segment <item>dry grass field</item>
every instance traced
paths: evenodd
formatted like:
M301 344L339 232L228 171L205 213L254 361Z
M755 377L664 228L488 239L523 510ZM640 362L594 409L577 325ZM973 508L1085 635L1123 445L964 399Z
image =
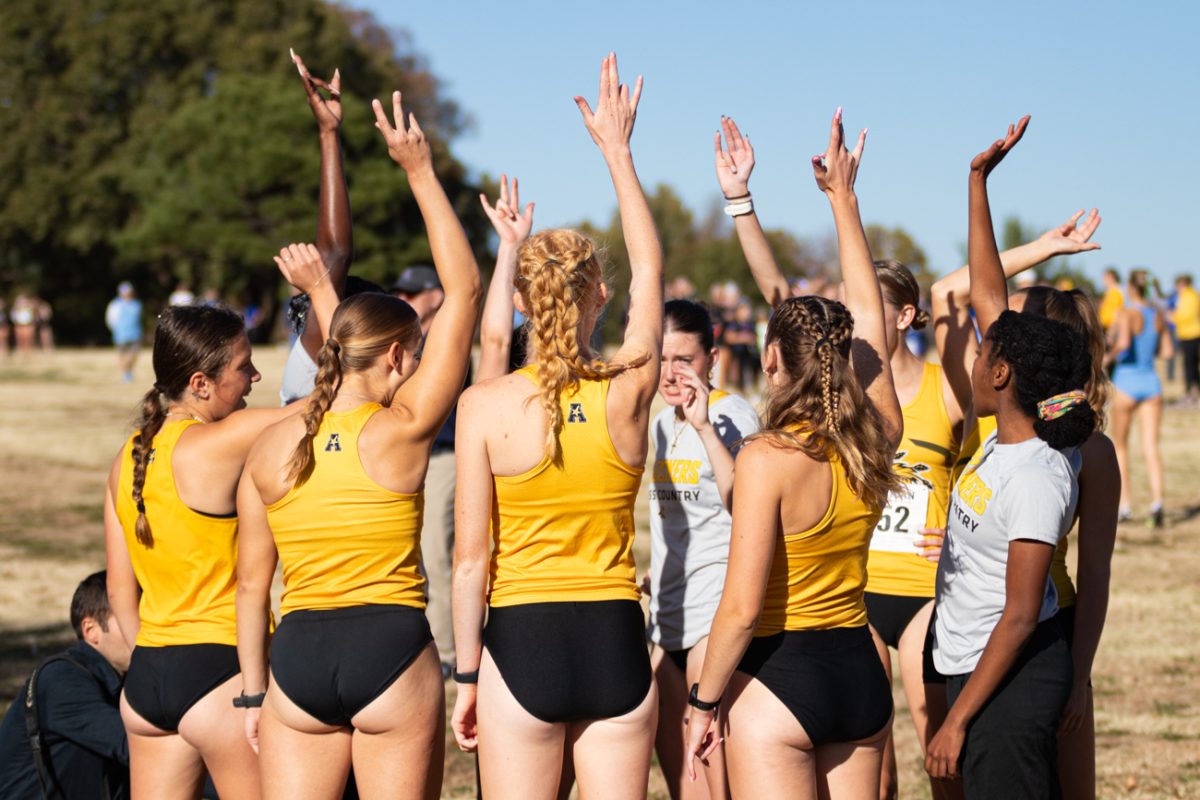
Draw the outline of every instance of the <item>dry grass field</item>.
M0 555L0 696L11 697L36 659L64 645L72 637L66 622L70 593L81 578L104 564L100 499L108 465L127 434L137 400L151 381L148 353L143 353L134 385L121 384L112 352L67 350L23 361L14 357L0 363ZM1171 410L1166 413L1163 440L1167 469L1168 527L1154 532L1139 523L1121 527L1113 572L1113 592L1108 624L1094 674L1097 709L1097 755L1100 796L1128 798L1200 797L1200 579L1200 489L1200 410ZM897 689L897 730L903 798L928 798L917 744ZM250 398L255 405L275 403L284 351L264 346L255 359L266 377ZM474 796L472 764L450 742L444 796ZM1144 473L1135 465L1135 509L1146 507ZM650 797L667 797L657 771L651 779ZM639 507L639 530L645 530L645 492ZM648 558L645 538L639 544L639 557Z

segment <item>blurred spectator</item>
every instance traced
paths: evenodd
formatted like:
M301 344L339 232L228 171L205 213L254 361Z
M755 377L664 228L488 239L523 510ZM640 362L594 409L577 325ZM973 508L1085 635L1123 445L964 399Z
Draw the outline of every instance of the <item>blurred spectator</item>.
M9 321L7 305L3 297L0 297L0 356L7 356L9 352L9 343L11 327Z
M1121 310L1124 306L1125 302L1120 280L1120 276L1116 269L1111 268L1106 270L1103 275L1104 291L1098 309L1098 316L1103 327L1107 330L1111 328L1116 321Z
M725 340L729 345L732 362L729 374L731 387L740 394L754 387L759 365L759 360L756 343L756 333L752 308L747 300L742 299L734 309L725 331Z
M211 287L204 290L200 299L200 304L206 306L214 306L221 305L221 299L219 290Z
M133 370L141 340L141 323L142 303L135 297L134 288L130 282L124 281L118 285L118 295L108 304L105 316L106 324L112 334L114 345L118 352L118 360L124 381L128 383L133 381Z
M67 650L40 662L0 724L0 796L9 800L93 800L128 797L129 750L119 708L122 677L128 667L131 652L108 602L104 570L88 577L75 589L69 616L78 641Z
M690 300L694 298L696 294L696 287L690 279L682 275L674 278L668 283L665 289L665 300L683 299Z
M15 348L18 353L28 354L32 352L36 346L37 306L35 298L31 295L23 292L18 294L14 300L9 316L15 335Z
M40 298L35 299L39 346L45 351L53 351L55 346L52 324L53 316L53 308L49 302Z
M186 282L180 282L169 296L168 301L168 306L186 306L195 303L195 296Z
M1184 403L1188 405L1200 405L1200 296L1195 289L1190 275L1180 275L1176 280L1176 302L1172 316L1179 345L1185 388Z

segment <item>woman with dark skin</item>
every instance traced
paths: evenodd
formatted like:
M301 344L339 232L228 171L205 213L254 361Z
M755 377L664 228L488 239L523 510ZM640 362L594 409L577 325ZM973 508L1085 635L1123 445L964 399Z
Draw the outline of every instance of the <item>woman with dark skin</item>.
M1077 517L1077 568L1073 584L1066 565L1067 539L1060 543L1050 570L1058 591L1060 611L1067 628L1074 670L1071 694L1060 725L1058 743L1059 773L1064 797L1076 800L1095 797L1095 726L1091 678L1093 664L1105 622L1109 596L1112 557L1115 544L1120 477L1113 442L1102 432L1110 386L1103 364L1106 336L1091 300L1078 290L1064 292L1048 287L1037 286L1016 291L1007 300L1009 309L1047 317L1065 324L1087 339L1093 364L1092 376L1085 388L1098 426L1080 449L1079 498ZM970 283L967 266L935 282L932 294L940 353L958 396L971 400L970 374L975 360L975 348L947 353L947 343L954 341L943 331L970 327ZM1005 277L1010 278L1054 255L1092 251L1101 247L1089 241L1101 222L1095 208L1085 218L1083 209L1034 241L1001 254ZM925 685L931 705L930 726L936 729L945 720L945 680ZM978 427L994 428L994 417L978 421L959 461L968 462L981 445ZM930 548L930 556L936 560L942 548ZM944 788L958 782L936 781ZM940 703L937 714L932 711L935 699Z
M1008 310L1004 272L995 243L987 197L987 176L1024 134L1028 116L972 161L970 179L969 267L972 305L984 337L972 373L976 412L996 415L997 429L956 485L945 552L939 565L934 660L939 670L950 674L947 686L950 711L927 749L926 768L934 779L957 777L961 771L968 797L1058 796L1055 732L1071 688L1071 662L1064 637L1056 620L1049 574L1053 551L1075 517L1077 456L1072 453L1094 431L1095 417L1082 390L1091 372L1085 339L1063 325ZM985 639L963 626L966 619L983 620L992 628ZM1004 583L1003 603L995 601L996 581ZM1050 337L1061 340L1052 352L1045 347Z

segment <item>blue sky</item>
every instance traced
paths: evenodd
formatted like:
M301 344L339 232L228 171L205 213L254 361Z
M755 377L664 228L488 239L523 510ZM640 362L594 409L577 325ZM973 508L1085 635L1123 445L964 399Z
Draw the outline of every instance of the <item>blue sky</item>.
M474 118L473 129L456 140L453 150L475 172L517 174L526 198L537 202L536 227L607 220L615 205L610 183L571 98L579 93L595 101L599 61L611 49L617 51L624 81L643 73L646 83L634 138L635 159L644 184L670 183L694 210L703 211L720 198L712 167L712 138L722 113L732 115L753 140L758 162L750 185L763 223L809 237L833 230L828 205L813 183L808 158L824 149L830 115L844 105L847 136L871 128L858 185L864 220L908 229L925 249L937 273L958 266L966 232L967 169L970 158L1025 112L1034 116L1027 136L990 180L994 218L1015 214L1041 230L1085 206L1101 209L1100 251L1074 260L1095 276L1106 266L1146 265L1165 277L1198 268L1193 240L1200 159L1193 141L1200 126L1200 50L1195 43L1200 7L1184 2L1007 3L985 8L964 3L636 2L405 3L374 0L353 5L370 9L385 25L406 29L452 97Z

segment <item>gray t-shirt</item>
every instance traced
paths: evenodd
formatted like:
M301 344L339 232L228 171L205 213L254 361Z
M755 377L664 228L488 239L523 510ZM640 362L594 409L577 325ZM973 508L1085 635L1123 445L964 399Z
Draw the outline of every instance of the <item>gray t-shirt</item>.
M933 656L936 669L944 675L959 675L973 672L1005 607L1008 547L1012 540L1032 540L1056 546L1072 525L1078 497L1076 451L1058 452L1037 437L1015 444L999 444L994 433L963 473L952 493L944 548L938 565ZM1057 593L1048 576L1038 622L1052 617L1057 612Z
M713 470L698 433L689 423L676 419L674 407L668 407L657 415L650 430L655 454L650 486L651 555L650 639L669 650L688 649L709 633L723 587L727 565L732 518L721 499ZM751 404L739 397L714 390L710 395L709 418L722 442L731 450L737 441L759 430L759 419Z
M291 348L285 365L280 392L281 404L286 405L298 399L308 396L313 390L318 366L308 354L303 345L301 337L297 337Z

